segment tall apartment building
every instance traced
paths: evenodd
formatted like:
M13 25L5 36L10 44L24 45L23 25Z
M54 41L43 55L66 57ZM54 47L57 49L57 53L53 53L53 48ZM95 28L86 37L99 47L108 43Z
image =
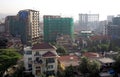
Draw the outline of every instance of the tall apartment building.
M6 27L8 28L6 28L9 33L10 31L10 35L11 33L12 35L17 37L17 36L21 37L21 39L24 45L25 44L32 44L38 41L39 41L40 32L39 28L40 30L39 25L39 11L27 9L28 10L23 10L19 11L17 15L15 16L10 16L6 17Z
M99 14L79 14L79 20L80 30L92 30L97 29L95 28L99 25L98 21L99 23Z
M4 23L0 23L0 33L4 33L5 31L5 24Z
M99 24L99 28L98 26L95 32L96 34L101 35L107 35L107 31L108 21L106 20L102 21L100 21Z
M108 23L110 23L111 21L111 24L114 17L114 15L108 15L107 18Z
M120 37L120 17L118 15L116 18L115 16L112 20L112 24L108 24L107 29L108 32L107 32L110 37L111 35L112 39L119 39Z
M24 50L24 62L25 72L32 72L32 74L36 77L41 77L41 75L45 74L46 76L47 77L52 76L56 76L57 72L58 60L58 56L56 52L56 48L53 46L49 44L45 43L40 43L42 44L36 44L32 46L34 47L25 47Z
M13 26L15 26L15 22L19 21L17 20L17 16L13 15L15 16L7 16L5 19L5 32L8 33L14 34L12 33L13 29Z
M45 15L44 18L44 41L47 42L56 42L56 40L57 36L62 34L63 35L68 35L71 37L69 38L73 38L73 31L74 33L73 29L74 31L73 26L73 19L71 18L65 18L58 16Z
M120 26L118 25L109 25L107 28L107 32L109 36L111 36L112 39L119 39L120 37Z

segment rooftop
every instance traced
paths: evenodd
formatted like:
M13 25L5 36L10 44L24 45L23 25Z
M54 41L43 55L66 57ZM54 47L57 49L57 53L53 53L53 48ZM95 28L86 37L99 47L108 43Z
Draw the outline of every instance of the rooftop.
M101 58L98 60L102 63L111 63L115 62L113 59L109 58Z
M58 59L60 62L61 63L66 67L71 65L74 66L78 66L79 64L79 60L78 56L74 55L66 55L64 56L60 56Z
M81 33L92 33L92 31L81 31Z
M49 51L47 52L41 56L45 57L48 57L57 56L57 55Z
M27 9L23 9L25 10L21 10L18 12L24 11L28 11L39 12L37 10Z
M83 56L91 58L97 58L101 56L97 53L93 52L86 52L82 54Z
M90 40L99 40L110 39L110 36L104 35L97 35L89 37L92 39Z

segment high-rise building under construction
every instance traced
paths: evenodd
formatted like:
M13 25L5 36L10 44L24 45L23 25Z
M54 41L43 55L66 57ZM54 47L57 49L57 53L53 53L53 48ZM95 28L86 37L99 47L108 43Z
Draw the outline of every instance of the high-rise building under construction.
M73 19L68 17L54 16L50 15L46 15L42 18L44 18L44 41L47 42L56 42L56 40L57 36L62 35L69 35L72 39L73 37L73 31L74 33L73 24Z
M6 25L9 33L16 37L19 36L21 39L23 43L23 44L27 44L31 45L36 42L39 41L40 34L39 19L39 11L28 9L24 10L20 10L16 16L10 16L6 17Z

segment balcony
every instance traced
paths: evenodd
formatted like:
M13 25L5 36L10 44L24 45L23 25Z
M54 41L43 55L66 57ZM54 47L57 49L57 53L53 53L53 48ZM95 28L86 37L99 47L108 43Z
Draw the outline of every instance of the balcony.
M40 55L39 52L36 52L34 55L34 56L39 57L41 57L41 53Z
M34 61L35 64L43 64L43 62L41 58L40 57L36 57Z
M47 58L46 61L46 63L55 63L55 59L53 58Z

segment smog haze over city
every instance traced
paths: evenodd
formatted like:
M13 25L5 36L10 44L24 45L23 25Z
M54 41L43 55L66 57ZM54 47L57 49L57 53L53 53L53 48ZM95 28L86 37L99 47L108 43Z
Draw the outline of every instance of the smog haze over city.
M120 0L0 0L0 77L120 77Z
M32 9L40 11L40 15L58 15L69 16L74 18L74 20L78 20L78 14L81 13L85 13L100 14L100 20L105 20L107 17L107 15L115 15L120 14L119 4L120 2L119 0L0 0L1 1L0 4L0 13L5 14L18 14L16 13L20 10L27 9Z

